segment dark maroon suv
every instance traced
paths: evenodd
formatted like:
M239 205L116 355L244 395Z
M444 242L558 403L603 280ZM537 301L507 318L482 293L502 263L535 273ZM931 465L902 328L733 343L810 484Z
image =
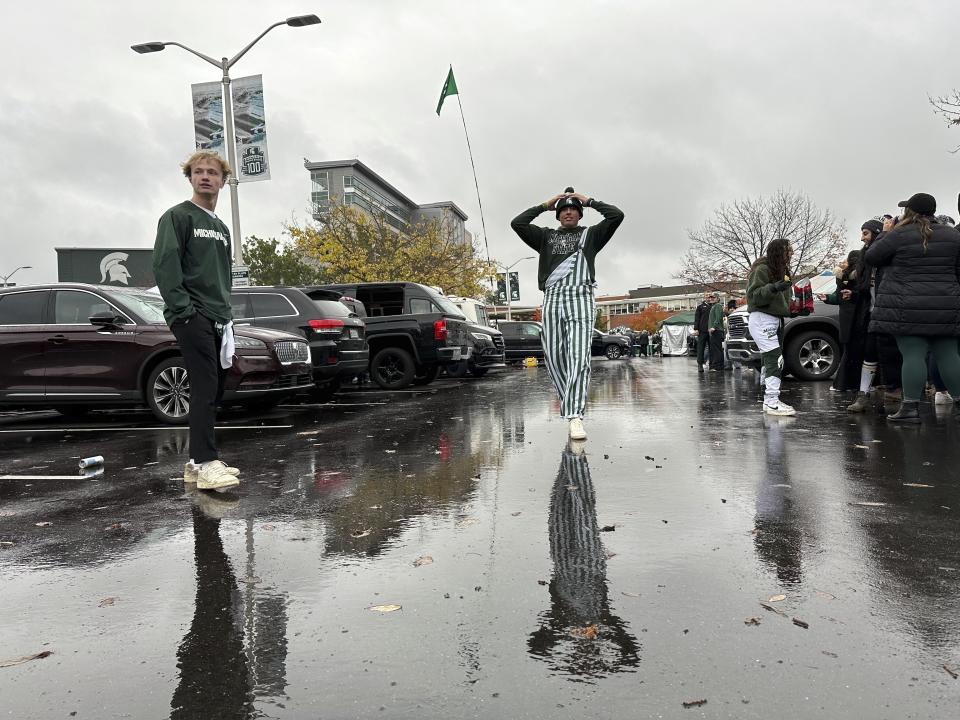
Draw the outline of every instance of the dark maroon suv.
M186 423L189 410L189 380L175 338L163 319L163 301L159 295L142 289L63 283L0 289L0 408L53 408L67 415L78 415L97 408L147 405L158 420L171 424ZM312 388L310 351L302 336L259 328L235 328L236 352L226 379L223 403L267 407L300 390Z

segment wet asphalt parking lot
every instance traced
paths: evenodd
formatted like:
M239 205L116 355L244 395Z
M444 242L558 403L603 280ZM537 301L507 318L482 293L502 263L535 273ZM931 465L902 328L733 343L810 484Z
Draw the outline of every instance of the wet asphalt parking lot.
M340 395L335 405L284 406L263 415L221 414L218 436L223 458L243 470L239 493L197 493L181 483L187 431L157 425L145 410L95 414L75 423L50 412L0 415L0 475L76 477L78 457L104 455L104 474L92 478L0 480L0 718L955 718L960 697L959 423L946 411L927 405L922 427L890 427L874 414L850 417L825 383L787 383L786 400L800 409L798 418L763 418L753 372L697 375L692 358L594 360L585 452L571 451L544 368L512 368L476 381L439 380L428 387L390 393L368 388Z

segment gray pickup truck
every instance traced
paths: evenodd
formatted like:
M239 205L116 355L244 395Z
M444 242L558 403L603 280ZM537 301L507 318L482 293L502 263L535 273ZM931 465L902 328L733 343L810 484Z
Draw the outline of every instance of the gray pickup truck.
M809 381L830 379L840 364L841 352L839 339L838 306L815 301L813 313L787 319L784 326L783 349L785 370L797 379ZM728 316L727 352L731 359L759 368L761 363L761 354L748 329L748 313L745 307L734 311Z

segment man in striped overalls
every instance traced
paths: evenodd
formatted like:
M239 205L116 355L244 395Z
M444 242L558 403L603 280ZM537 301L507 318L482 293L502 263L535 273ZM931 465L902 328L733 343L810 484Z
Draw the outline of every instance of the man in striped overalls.
M569 420L569 437L574 440L586 440L586 433L582 421L590 378L591 347L595 315L595 257L610 239L625 216L618 208L574 192L571 186L566 191L523 212L512 221L511 226L525 243L539 253L538 285L544 291L543 316L543 345L546 364L559 396L562 417ZM561 227L554 230L533 225L532 220L547 210L554 210ZM589 228L579 225L585 206L600 212L604 219L598 224Z

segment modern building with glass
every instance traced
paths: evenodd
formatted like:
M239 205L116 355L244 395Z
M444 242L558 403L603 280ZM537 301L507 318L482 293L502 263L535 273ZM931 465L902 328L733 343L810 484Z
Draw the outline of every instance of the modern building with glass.
M314 219L320 220L334 202L356 207L370 214L381 214L389 225L399 232L406 232L411 226L435 220L447 225L458 241L472 243L472 235L464 228L468 217L453 201L417 204L358 159L314 162L305 159L305 168L309 171L311 180L311 206Z

